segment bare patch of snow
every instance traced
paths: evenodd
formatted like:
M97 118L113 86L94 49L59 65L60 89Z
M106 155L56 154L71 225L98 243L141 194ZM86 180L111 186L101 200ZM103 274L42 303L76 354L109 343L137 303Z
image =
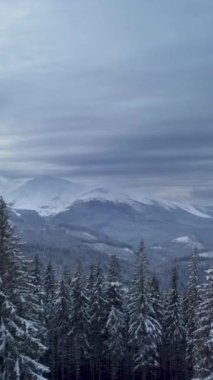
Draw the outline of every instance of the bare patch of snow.
M213 252L212 251L210 252L203 252L199 254L200 257L205 258L213 258Z
M183 236L178 238L177 238L173 240L174 242L181 243L188 243L192 242L192 239L187 236Z
M188 236L182 236L177 238L176 238L172 240L172 242L180 244L185 244L189 246L193 249L202 249L203 247L201 243L200 243Z

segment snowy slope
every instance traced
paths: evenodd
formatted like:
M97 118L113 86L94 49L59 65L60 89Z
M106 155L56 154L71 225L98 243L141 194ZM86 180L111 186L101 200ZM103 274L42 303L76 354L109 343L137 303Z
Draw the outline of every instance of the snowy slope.
M178 202L170 201L166 200L165 200L158 201L159 204L168 209L177 209L179 208L193 215L203 218L210 218L212 217L202 210L199 209L199 208L192 205L190 205Z
M113 190L100 187L101 188L96 188L84 193L80 195L77 201L81 201L86 202L93 200L97 200L103 202L109 201L115 203L120 203L127 204L131 206L136 210L140 211L143 205L156 206L156 205L163 208L167 210L175 210L180 209L188 213L198 217L203 218L211 219L212 217L202 210L194 206L178 202L168 200L160 199L150 199L142 195L136 199L134 199L128 194L117 189Z
M73 183L66 179L49 176L34 178L29 180L13 192L9 193L8 198L11 203L13 208L17 209L36 210L41 215L46 216L50 215L55 214L66 209L76 198L79 193L83 190L83 186Z
M137 200L124 190L116 188L108 188L100 187L88 189L89 188L83 185L74 183L66 179L50 176L41 176L25 181L22 185L17 188L19 182L15 181L13 183L6 179L0 179L0 189L2 194L6 197L6 201L10 202L14 209L36 210L41 215L45 216L54 215L65 210L76 202L90 202L92 199L100 202L110 202L116 204L124 204L130 206L139 212L143 211L144 206L151 206L170 211L176 210L181 210L196 217L209 219L212 218L208 213L196 207L167 200L157 199L149 199L141 194L137 199Z
M175 243L182 245L184 245L190 247L192 249L196 249L200 250L203 249L203 245L199 242L192 238L188 236L183 236L179 237L175 239L174 238L172 242Z
M111 202L117 204L126 204L132 207L136 210L140 211L141 207L141 203L144 205L149 205L153 204L153 201L147 198L142 198L140 202L131 198L131 196L125 192L124 192L120 189L115 189L110 189L102 187L97 187L99 188L94 188L79 195L78 200L77 198L76 202L87 202L94 201L107 202Z
M13 191L14 191L20 186L24 183L24 180L14 179L9 179L4 177L0 177L0 195L6 197Z

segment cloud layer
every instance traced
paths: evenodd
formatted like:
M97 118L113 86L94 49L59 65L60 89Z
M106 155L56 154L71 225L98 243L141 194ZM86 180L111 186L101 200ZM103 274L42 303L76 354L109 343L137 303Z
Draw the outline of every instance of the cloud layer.
M41 1L23 0L19 2L2 0L0 6L0 51L1 55L0 78L0 175L23 176L54 174L75 178L98 181L111 180L146 188L178 187L188 190L212 186L213 152L213 52L212 48L213 32L212 24L213 4L211 0L180 0L172 3L168 0L158 2L125 0L101 2L97 0L76 2L49 0Z

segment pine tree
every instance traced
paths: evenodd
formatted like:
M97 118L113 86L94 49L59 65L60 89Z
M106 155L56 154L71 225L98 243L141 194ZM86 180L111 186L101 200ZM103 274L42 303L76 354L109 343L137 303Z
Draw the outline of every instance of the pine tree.
M204 379L211 378L213 371L213 268L206 271L206 283L203 287L201 295L202 299L199 305L197 313L197 322L198 326L194 333L195 348L195 352L194 371L195 378Z
M158 378L160 374L161 370L162 356L161 358L162 348L162 333L163 313L163 302L160 290L160 284L158 279L154 274L150 283L150 290L152 309L153 307L155 317L159 325L160 329L160 338L157 344L157 350L159 354L159 365L155 370L156 377Z
M93 309L93 302L94 300L93 295L95 279L94 272L94 265L92 265L91 264L89 273L86 279L86 297L87 301L86 306L86 312L87 320L85 328L86 328L86 338L87 344L85 352L85 356L87 360L88 364L86 369L86 373L88 377L90 372L91 379L93 380L95 375L94 372L94 368L93 347L93 343L94 335L91 327L92 327L93 314L92 316Z
M193 335L197 327L197 318L196 314L199 300L198 287L197 263L197 254L196 249L192 256L191 261L189 267L189 277L188 284L183 304L184 320L186 331L186 359L188 379L192 379L193 369L195 365L195 350L194 337Z
M185 378L185 331L183 323L183 318L181 312L181 303L179 294L178 289L178 281L177 272L176 268L173 268L171 278L171 289L167 295L166 300L164 307L165 312L163 318L163 356L165 360L164 365L164 374L166 378L171 379L177 380Z
M52 380L56 379L57 360L58 354L58 348L57 335L55 329L55 311L56 289L56 284L55 275L53 267L50 262L47 267L44 275L43 290L44 293L43 298L44 309L45 319L45 326L47 333L47 340L48 350L46 356L46 361L50 367L51 377Z
M87 307L86 309L87 301L86 292L83 284L84 278L80 267L76 272L72 280L71 289L71 300L70 323L70 328L69 335L71 339L72 351L72 358L74 370L75 379L79 380L81 376L81 367L85 359L85 354L87 347L86 335L87 329L86 325L87 323Z
M39 304L42 309L43 307L43 299L44 295L43 286L43 268L42 263L39 258L38 255L36 255L31 263L31 273L33 289L33 293L37 299L37 303Z
M56 342L57 340L57 350L58 354L57 359L57 365L56 378L61 378L59 379L64 380L69 372L70 352L69 348L70 344L70 338L68 334L70 325L71 300L70 297L70 288L67 280L67 276L66 272L63 274L59 284L59 287L55 303L54 318L54 332L57 337Z
M33 314L35 319L39 322L39 327L41 340L46 346L47 342L47 328L45 318L44 296L43 281L43 267L42 263L37 255L36 255L33 260L29 265L30 272L28 276L31 289L32 304L33 304L34 309Z
M116 374L120 368L123 359L126 351L126 339L125 339L127 331L126 330L126 320L123 302L123 286L121 282L120 268L119 263L115 255L111 257L109 270L107 278L106 287L106 293L107 307L108 313L106 327L107 331L107 335L106 346L110 361L111 373L111 379L113 380L116 378Z
M147 273L148 270L147 265L147 260L145 255L143 243L142 242L138 255L138 261L133 282L130 290L128 307L129 319L129 326L130 344L132 347L134 354L134 365L135 371L141 371L143 380L147 378L147 373L149 368L157 368L159 365L159 356L158 347L161 337L161 327L157 320L153 307L151 298L150 285Z
M31 380L44 378L42 375L49 370L40 363L40 357L44 354L45 348L40 341L38 335L38 325L31 312L33 308L28 277L27 266L20 254L18 241L14 234L9 221L8 209L3 199L0 197L0 293L0 378L4 380Z
M107 311L107 301L105 295L105 283L102 269L99 265L95 265L93 272L93 278L90 295L88 314L89 320L90 330L89 343L90 357L91 373L92 379L94 378L100 380L102 375L102 371L105 365L106 353L106 333Z
M156 318L158 322L161 327L163 318L163 303L161 294L160 289L160 284L158 279L154 274L153 276L150 284L151 300L152 306L154 310Z

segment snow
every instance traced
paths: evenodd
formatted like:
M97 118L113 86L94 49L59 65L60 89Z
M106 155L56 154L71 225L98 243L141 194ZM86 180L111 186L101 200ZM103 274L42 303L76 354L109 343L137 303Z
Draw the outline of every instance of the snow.
M191 214L200 218L212 219L212 217L194 206L178 202L162 199L155 198L151 199L143 195L137 196L137 199L133 199L128 193L124 192L117 188L115 189L111 189L100 187L99 188L95 188L80 195L77 201L86 202L92 200L96 200L104 202L109 201L116 203L122 203L130 205L133 208L138 211L140 211L144 205L148 206L157 205L167 210L175 210L179 209L185 211L190 214Z
M21 209L37 211L41 216L50 216L64 211L76 202L87 202L93 200L97 200L103 202L109 201L118 204L127 204L137 211L141 211L146 206L154 206L156 205L165 209L166 210L177 210L179 209L199 218L213 219L212 217L202 210L194 206L164 199L155 198L151 199L143 194L132 195L132 191L112 186L109 188L101 186L97 187L89 187L82 184L73 183L67 179L50 176L42 176L23 181L11 181L4 178L0 178L0 189L7 202L11 203L16 212Z
M87 243L87 246L90 246L95 250L103 252L108 255L110 256L115 255L119 258L125 260L129 260L134 259L134 251L126 247L125 248L113 246L109 244L100 242L96 243Z
M23 180L11 179L3 177L0 177L0 195L7 197L7 195L16 189L22 184L25 182Z
M199 254L200 257L207 258L212 258L213 260L213 251L209 251L211 252L203 252Z
M29 210L33 210L37 211L40 215L45 216L53 215L63 211L74 201L83 188L82 186L71 182L67 179L48 176L46 177L40 177L31 179L27 181L22 185L14 191L8 194L7 198L8 200L16 210L21 209Z
M159 245L155 245L151 247L152 249L157 250L163 250L163 247Z
M98 187L100 188L94 188L90 190L79 195L79 197L77 201L86 202L93 200L104 202L108 201L119 204L123 203L129 205L135 209L139 211L141 208L141 202L139 202L133 199L126 193L117 188L112 189L114 188L107 189L109 188ZM143 198L143 204L150 205L154 202L146 198Z
M163 207L168 210L173 209L180 209L187 212L188 213L198 217L209 219L212 219L212 217L195 207L195 206L178 202L176 202L168 200L157 200L156 202Z
M179 208L180 208L185 211L186 211L191 214L202 218L212 219L213 218L209 215L201 211L194 207L195 206L189 205L179 204Z
M192 239L187 236L184 236L177 238L173 240L174 242L181 243L187 243L185 244L191 243Z
M79 230L73 231L74 230L70 231L70 234L73 236L78 238L87 240L92 241L96 241L97 239L97 237L90 233L83 231L77 231Z
M82 236L88 239L92 240L96 240L96 237L93 235L87 232L82 232L82 234L81 232Z
M21 215L17 210L13 209L13 213L18 217L21 217Z
M172 242L180 244L185 244L193 248L202 249L203 247L201 243L200 243L188 236L183 236L176 238L172 240Z

